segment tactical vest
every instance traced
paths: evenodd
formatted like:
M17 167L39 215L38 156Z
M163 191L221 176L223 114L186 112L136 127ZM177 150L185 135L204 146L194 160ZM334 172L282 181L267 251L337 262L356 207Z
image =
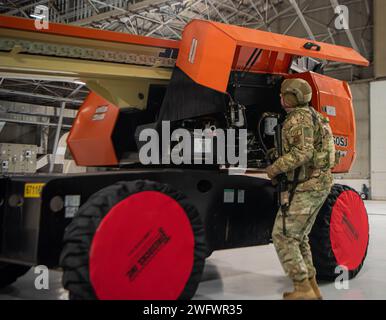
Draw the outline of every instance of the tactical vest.
M331 128L329 124L329 119L325 117L314 109L312 106L308 109L311 111L314 125L314 135L316 130L319 130L319 134L316 136L320 139L314 143L313 168L324 170L332 169L336 164L336 160L335 155L336 153L333 135Z
M308 107L303 109L310 112L312 117L314 130L314 151L312 159L307 163L292 171L287 173L287 177L290 182L293 181L303 182L308 180L311 178L320 176L321 172L325 172L331 169L336 165L335 160L335 148L333 136L329 123L329 119L325 117L314 109L313 107Z

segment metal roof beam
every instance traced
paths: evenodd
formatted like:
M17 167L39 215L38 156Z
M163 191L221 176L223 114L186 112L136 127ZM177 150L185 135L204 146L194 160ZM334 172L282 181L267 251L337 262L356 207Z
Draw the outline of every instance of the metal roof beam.
M120 8L116 8L113 10L96 15L92 15L91 17L73 22L73 24L78 25L88 25L88 24L104 20L109 18L114 17L125 14L132 14L140 10L143 10L147 8L151 5L155 6L166 3L169 1L167 0L147 0L137 3L133 4L129 4L126 9ZM92 1L96 2L94 1L96 0L91 0Z
M296 1L297 0L288 0L296 12L298 16L310 39L315 40L315 37L303 14L298 5Z
M84 100L79 100L70 98L54 96L48 95L38 94L31 92L19 91L7 89L0 88L0 93L15 95L32 97L50 100L61 101L68 102L74 104L82 104Z
M352 47L353 48L358 52L360 52L359 48L356 42L350 29L351 28L345 28L344 30L347 36ZM339 6L339 4L337 0L330 0L331 5L335 13L335 8ZM346 21L346 17L343 15L342 14L342 19L345 21L343 22L348 24L348 21Z

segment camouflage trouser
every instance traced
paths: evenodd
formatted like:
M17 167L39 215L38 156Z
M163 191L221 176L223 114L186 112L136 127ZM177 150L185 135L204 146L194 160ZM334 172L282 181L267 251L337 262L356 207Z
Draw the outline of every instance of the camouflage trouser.
M286 222L286 235L283 234L283 222L281 209L277 214L272 234L272 238L280 261L284 270L291 280L299 282L312 277L317 273L313 265L311 249L310 248L308 235L310 232L320 209L329 193L330 189L324 191L302 191L304 192L295 191L293 198L287 213Z

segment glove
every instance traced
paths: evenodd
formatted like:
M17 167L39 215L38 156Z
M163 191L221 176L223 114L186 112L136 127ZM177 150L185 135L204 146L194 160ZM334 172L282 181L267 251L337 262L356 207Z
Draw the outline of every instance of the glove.
M278 171L274 165L272 165L266 168L266 172L268 176L271 180L275 178L280 172Z
M279 159L279 156L277 152L276 148L272 148L268 150L266 156L267 160L271 162L272 164L278 157Z

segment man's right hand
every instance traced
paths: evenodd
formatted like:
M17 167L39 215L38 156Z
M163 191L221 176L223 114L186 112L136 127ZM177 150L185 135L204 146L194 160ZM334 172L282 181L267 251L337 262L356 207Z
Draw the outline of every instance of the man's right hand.
M278 159L279 157L278 153L276 149L277 148L272 148L268 150L266 155L267 159L268 160L272 163Z

